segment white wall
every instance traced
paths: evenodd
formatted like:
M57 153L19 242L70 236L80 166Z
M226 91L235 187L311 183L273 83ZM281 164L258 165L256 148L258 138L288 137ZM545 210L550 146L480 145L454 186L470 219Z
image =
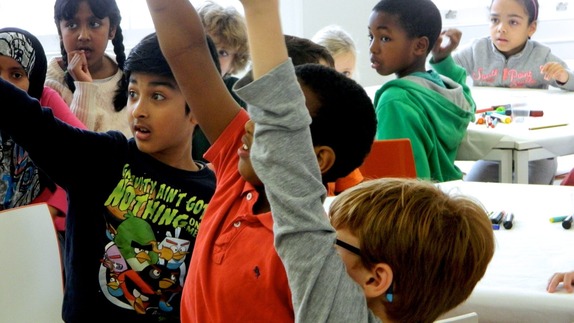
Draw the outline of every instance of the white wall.
M350 33L356 41L359 52L358 62L359 82L365 86L369 86L381 84L395 76L383 77L370 68L367 32L368 18L372 8L379 0L305 0L282 0L282 9L284 32L309 38L322 27L329 24L338 24ZM574 0L539 0L540 6L538 29L532 39L542 42L551 47L554 54L567 61L574 62ZM443 27L456 27L463 32L461 46L475 38L488 35L488 10L491 0L434 0L443 15ZM456 18L450 19L444 18L449 9L457 12ZM290 20L293 15L298 18Z
M310 38L322 27L331 24L338 24L353 36L359 52L357 65L358 69L358 81L365 86L379 85L395 76L383 77L370 68L367 32L368 18L372 8L379 0L281 0L282 25L285 33ZM0 0L0 26L16 26L27 30L38 36L45 48L48 56L60 55L59 42L53 20L53 0L20 0L16 1ZM574 0L540 0L540 16L539 27L533 39L548 44L556 55L566 60L574 61ZM443 19L443 27L454 26L463 31L462 45L474 38L488 35L488 6L492 0L434 0L440 8L444 18L449 10L456 11L456 17L449 19ZM153 26L144 0L116 0L122 14L122 28L124 29L125 45L128 51L144 36L153 31ZM239 0L215 0L223 5L233 5L242 10ZM24 16L18 13L22 7L30 8ZM204 0L190 0L196 5Z
M350 33L356 43L358 51L357 69L358 71L358 81L365 86L379 84L383 83L386 80L394 77L383 77L377 74L374 70L370 68L370 62L368 46L368 20L372 7L379 1L375 0L355 0L351 1L347 0L304 0L282 0L282 20L285 33L310 38L320 29L325 26L331 24L337 24ZM296 23L291 22L289 18L287 18L293 14L300 17ZM296 7L301 6L301 11L293 13L291 7Z

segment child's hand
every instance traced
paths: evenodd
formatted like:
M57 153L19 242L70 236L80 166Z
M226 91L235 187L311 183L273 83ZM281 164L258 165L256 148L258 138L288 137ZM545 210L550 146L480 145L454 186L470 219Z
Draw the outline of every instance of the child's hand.
M560 273L556 273L551 277L547 286L547 290L550 294L551 293L555 292L558 285L562 282L563 284L564 290L570 293L574 291L573 285L574 283L574 271L571 272Z
M555 79L557 81L563 84L569 81L569 76L566 70L563 66L556 62L549 62L544 65L540 67L540 72L544 75L544 79L547 80Z
M436 63L441 61L450 55L458 46L460 42L462 36L462 32L457 29L452 28L444 31L440 34L432 50L433 60Z
M88 68L88 64L87 59L83 50L73 51L68 54L68 65L67 69L68 71L75 81L86 82L92 82L92 78Z

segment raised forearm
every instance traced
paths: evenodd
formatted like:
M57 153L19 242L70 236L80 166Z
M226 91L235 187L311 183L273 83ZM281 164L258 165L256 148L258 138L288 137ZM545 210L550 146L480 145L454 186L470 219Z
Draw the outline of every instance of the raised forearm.
M288 56L281 25L278 0L241 0L245 13L250 51L253 68L253 78L257 79L281 63L288 59Z

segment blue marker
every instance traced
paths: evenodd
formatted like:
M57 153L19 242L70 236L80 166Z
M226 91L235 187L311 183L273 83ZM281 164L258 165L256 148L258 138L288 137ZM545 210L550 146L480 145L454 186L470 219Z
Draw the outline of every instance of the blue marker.
M500 229L500 225L498 224L492 224L492 229L495 230L499 230Z

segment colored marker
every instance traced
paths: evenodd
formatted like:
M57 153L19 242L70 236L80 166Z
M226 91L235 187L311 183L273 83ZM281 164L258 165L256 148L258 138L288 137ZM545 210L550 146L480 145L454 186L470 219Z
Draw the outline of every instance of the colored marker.
M503 218L506 213L505 211L502 211L495 215L491 215L490 218L492 224L495 224L499 225L502 221Z
M500 229L500 225L498 224L492 224L492 229L495 230L499 230Z
M573 216L571 215L567 217L562 221L562 227L565 229L570 229L572 225L573 220Z
M561 222L567 218L569 216L556 216L558 217L553 217L549 219L551 223L554 223Z
M502 122L507 124L511 122L511 118L505 115L498 113L491 113L490 115L495 118L496 118Z
M544 115L544 111L542 110L529 110L528 116L533 117L541 117ZM510 109L511 110L506 110L505 113L506 116L511 116L512 114L512 110Z
M502 224L506 230L511 229L512 229L512 225L514 222L514 213L506 213L506 214L502 220Z

